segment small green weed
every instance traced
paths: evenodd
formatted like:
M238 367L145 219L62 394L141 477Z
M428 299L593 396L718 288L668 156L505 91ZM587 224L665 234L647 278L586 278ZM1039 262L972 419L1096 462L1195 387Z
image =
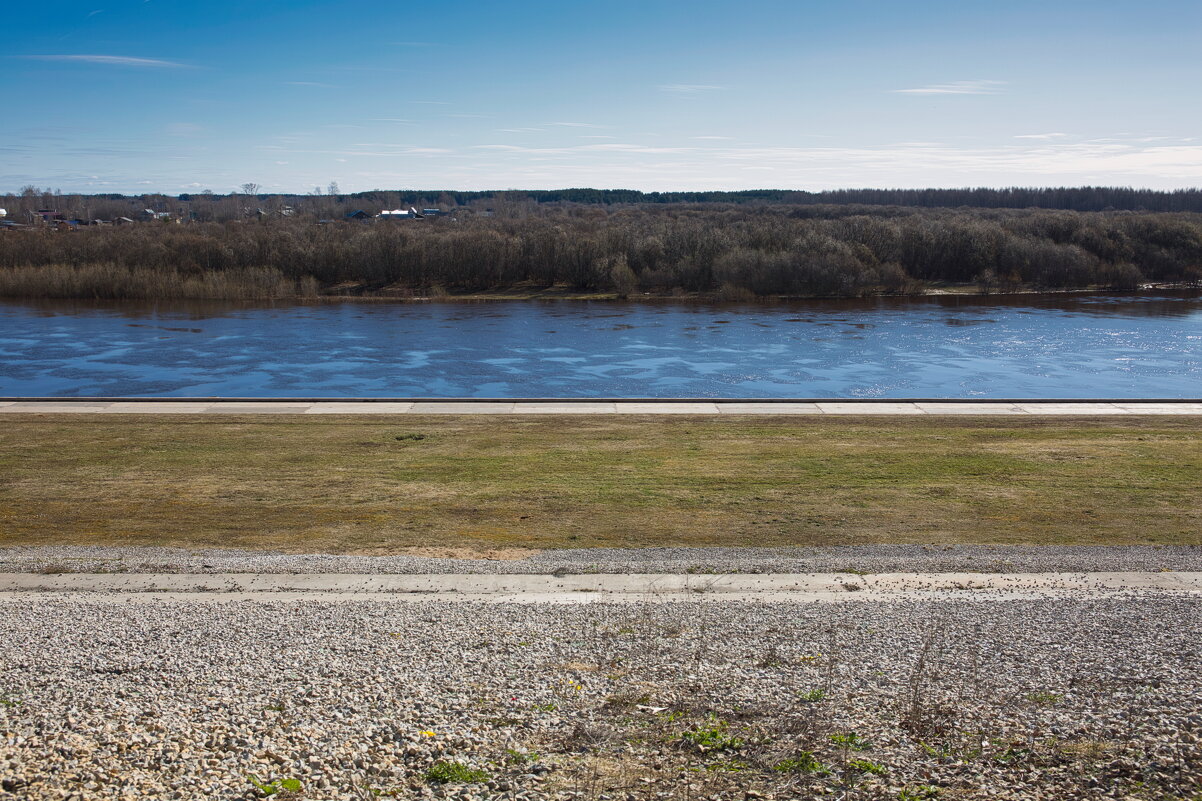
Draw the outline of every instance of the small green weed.
M995 762L1008 765L1020 763L1028 759L1031 754L1030 750L1023 748L1008 747L1005 751L993 757Z
M872 743L853 732L837 733L830 736L831 742L851 750L863 751L871 748Z
M681 739L689 742L702 751L719 751L734 750L743 746L743 740L727 733L728 723L711 717L709 725L696 727L681 734Z
M247 778L255 788L259 790L264 796L272 796L282 792L295 793L301 791L302 785L299 780L292 778L277 779L270 782L265 782L261 780L254 774L248 774Z
M557 705L553 703L546 703L544 704L534 704L533 709L537 711L548 712L553 712L557 710Z
M824 700L827 696L827 691L822 688L813 688L813 689L799 693L799 700L809 703L814 703Z
M864 759L857 759L849 762L848 767L854 770L875 775L883 775L888 772L885 767L877 763Z
M508 765L522 765L537 762L539 758L539 753L528 751L520 751L509 748L505 749L504 763Z
M395 436L395 441L419 441L427 439L427 435L419 433L407 433Z
M782 773L811 773L819 775L827 775L832 771L812 753L808 751L801 751L797 756L788 758L783 760L772 767L774 771Z
M470 767L458 762L442 760L433 764L425 773L426 782L438 784L459 783L477 783L485 781L489 778L488 773L482 770Z
M950 758L953 754L954 750L949 743L940 743L937 747L920 740L919 744L923 751L929 756L942 759Z
M1050 692L1034 692L1026 695L1026 700L1031 703L1042 706L1050 706L1059 703L1063 698L1062 694Z
M899 792L897 797L898 801L926 801L937 798L940 791L939 787L932 785L917 785L912 787L904 788Z

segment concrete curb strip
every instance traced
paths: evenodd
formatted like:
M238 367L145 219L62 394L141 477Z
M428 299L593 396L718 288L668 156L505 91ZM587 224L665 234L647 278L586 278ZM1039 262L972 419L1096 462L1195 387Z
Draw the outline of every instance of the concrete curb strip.
M0 573L0 599L13 600L32 593L121 595L125 597L163 594L232 599L259 597L282 600L286 596L309 599L414 597L427 599L557 601L615 600L646 601L700 597L731 600L871 600L955 596L1002 600L1067 594L1075 596L1130 592L1168 592L1202 596L1202 572L1111 572L1103 573L900 573L861 575L840 573L683 575L679 574L579 574L562 576L539 574L264 574L242 573L212 574L62 574Z
M1162 415L1202 415L1202 400L1135 400L887 399L873 400L851 399L341 399L215 399L211 398L103 399L0 398L0 413L49 414L347 414L386 415L409 414L544 414L849 415L1116 415L1139 414Z

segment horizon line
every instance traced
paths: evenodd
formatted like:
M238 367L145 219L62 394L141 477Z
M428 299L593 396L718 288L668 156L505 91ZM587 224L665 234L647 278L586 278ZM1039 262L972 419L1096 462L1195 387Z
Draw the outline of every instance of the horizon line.
M643 194L725 194L792 193L818 195L848 192L1000 192L1015 191L1034 192L1104 190L1170 194L1202 191L1202 185L1183 186L1170 189L1160 189L1119 184L1043 185L1013 185L990 186L979 185L890 187L872 186L849 186L833 189L809 189L778 187L762 187L750 189L636 189L627 187L605 188L586 186L565 186L545 189L527 188L491 188L477 189L455 188L378 188L319 195L303 191L257 191L253 196L344 197L385 192L425 194L436 193L490 194L523 193L545 193L578 191L599 192L623 192ZM247 195L235 188L223 193L208 189L175 192L162 190L96 192L68 191L33 186L38 195L61 195L137 197L156 194L172 197L204 195L210 193L216 196ZM20 198L23 190L7 192L0 196Z

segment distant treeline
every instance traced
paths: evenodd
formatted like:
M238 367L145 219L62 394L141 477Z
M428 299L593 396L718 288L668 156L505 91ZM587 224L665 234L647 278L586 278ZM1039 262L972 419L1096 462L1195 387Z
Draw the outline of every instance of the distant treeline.
M1133 290L1144 283L1202 283L1202 215L1055 211L904 209L896 207L695 205L615 207L573 205L543 207L525 216L464 215L421 221L317 224L311 219L277 216L232 223L144 224L68 231L30 230L0 234L0 295L30 297L283 297L324 293L428 296L522 287L568 286L583 292L705 294L730 299L772 296L839 296L917 292L933 284L973 284L981 291L1101 287Z
M538 203L619 204L717 203L732 204L847 205L883 205L934 208L940 207L1013 208L1017 209L1034 208L1081 211L1125 210L1177 212L1202 212L1202 189L1163 191L1108 187L1082 187L1078 188L1028 188L894 189L853 189L812 192L789 190L765 190L690 192L644 192L633 190L570 189L515 192L415 192L408 196L416 203L446 202L449 197L459 206L499 198L513 199L524 196ZM369 204L382 193L367 192L346 196Z
M244 192L227 194L199 193L175 195L66 195L28 186L19 194L0 196L0 208L7 208L10 222L30 222L36 209L53 208L63 212L67 218L92 219L136 218L144 210L167 213L184 220L223 222L263 214L286 213L335 219L360 209L374 215L384 209L437 207L445 211L523 216L542 205L620 206L686 204L822 206L866 205L917 208L1043 209L1085 211L1202 212L1202 189L1163 191L1118 187L907 189L852 189L817 192L766 189L731 192L649 192L580 188L556 190L491 191L385 190L340 195L336 186L302 195L261 193L256 184L247 184Z

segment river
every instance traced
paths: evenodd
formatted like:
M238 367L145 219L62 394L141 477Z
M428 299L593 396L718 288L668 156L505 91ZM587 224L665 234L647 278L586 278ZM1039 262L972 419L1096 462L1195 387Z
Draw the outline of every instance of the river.
M974 297L952 296L815 301L772 305L723 305L562 301L417 304L355 303L262 306L222 303L0 302L0 396L442 397L1079 398L1083 397L1178 398L1202 396L1202 299L1197 292L1163 292L1150 297L1094 294Z

